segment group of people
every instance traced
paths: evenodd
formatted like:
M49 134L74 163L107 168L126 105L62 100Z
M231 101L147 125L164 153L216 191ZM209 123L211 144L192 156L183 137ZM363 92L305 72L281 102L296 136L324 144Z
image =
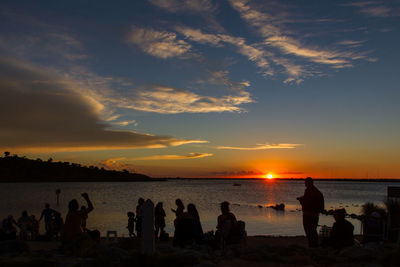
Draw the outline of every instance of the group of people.
M306 188L303 196L297 198L302 206L303 218L303 227L308 241L309 247L314 248L320 245L333 247L337 249L340 249L347 246L352 246L354 243L354 226L349 221L345 219L346 212L345 209L335 209L334 216L335 221L330 232L329 237L319 244L319 240L317 230L319 219L319 214L324 212L324 199L323 195L315 186L311 177L305 178L305 186Z
M88 238L95 242L100 242L100 232L96 230L92 231L86 228L86 222L88 215L94 208L86 192L81 195L88 205L80 208L77 199L71 200L68 205L68 212L64 224L60 213L46 204L38 221L33 214L29 216L27 211L23 211L21 216L16 222L11 214L0 223L0 240L17 239L17 231L16 227L20 228L20 239L25 240L29 237L34 240L39 234L39 222L44 218L46 236L59 238L65 244L73 244L78 240ZM303 196L297 198L302 206L304 231L308 240L309 247L317 247L323 244L337 248L353 245L354 235L353 236L354 227L345 217L345 209L336 210L334 214L335 222L332 227L329 238L320 245L317 230L320 213L324 212L324 198L322 193L314 186L313 179L309 177L305 181L305 191ZM175 214L174 224L175 228L173 242L174 246L183 246L193 243L201 243L204 236L199 214L196 207L193 203L188 204L186 209L181 199L175 199L176 209L171 209ZM225 201L220 204L221 213L218 217L215 238L221 244L237 243L244 239L246 234L244 221L238 221L229 208L229 203ZM139 198L135 213L131 211L127 213L128 217L128 229L130 237L142 237L143 207L145 202L144 198ZM156 239L168 239L168 235L164 230L166 225L165 220L166 215L162 202L158 202L154 209L154 230Z
M198 211L195 205L191 203L187 205L187 211L185 211L185 207L181 199L176 199L176 209L171 209L175 214L176 217L174 221L175 230L174 239L174 245L179 246L183 246L190 242L201 242L203 236L203 232ZM128 229L130 237L142 237L143 206L145 202L143 198L139 198L137 207L136 208L136 218L134 212L130 211L127 213L128 219ZM158 202L154 208L154 227L155 239L164 240L168 240L168 235L165 231L166 222L165 221L166 213L163 207L163 202Z
M187 205L186 209L181 199L175 199L176 208L170 210L175 214L174 225L175 231L174 229L173 245L183 247L190 244L199 244L203 242L204 236L199 214L195 204L191 203ZM221 215L218 216L215 238L219 244L238 243L246 237L245 224L243 221L237 221L235 215L229 211L229 203L225 201L221 203ZM130 237L142 237L143 206L145 202L143 198L139 198L137 207L136 208L136 218L134 212L130 211L127 213L128 219L128 229ZM154 227L155 239L164 240L168 240L168 235L164 230L166 225L165 221L166 213L163 207L163 202L158 202L154 209Z
M45 208L42 212L38 221L34 215L28 215L28 213L25 209L22 213L20 218L16 221L12 215L8 215L8 217L1 221L0 228L0 240L13 240L17 238L17 228L19 228L19 239L24 240L36 240L39 236L39 225L43 218L44 219L45 227L46 235L45 233L46 238L51 238L55 237L58 238L63 222L61 215L58 211L50 208L50 204L46 203Z

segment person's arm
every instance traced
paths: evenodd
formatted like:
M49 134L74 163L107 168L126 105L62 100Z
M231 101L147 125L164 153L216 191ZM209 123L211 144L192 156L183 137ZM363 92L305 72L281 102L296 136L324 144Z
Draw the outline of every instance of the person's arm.
M82 193L82 197L86 200L88 208L86 209L86 213L90 213L94 208L92 202L91 202L87 193Z

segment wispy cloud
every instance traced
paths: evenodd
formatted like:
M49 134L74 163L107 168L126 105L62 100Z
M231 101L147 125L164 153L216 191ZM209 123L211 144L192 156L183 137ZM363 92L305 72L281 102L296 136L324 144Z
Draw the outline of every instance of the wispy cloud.
M359 8L359 12L367 16L372 17L388 17L392 15L393 9L384 4L386 3L382 1L358 1L360 2L356 2L343 4L345 6L351 6Z
M163 31L158 31L153 29L147 28L132 27L130 33L128 34L127 41L137 46L147 53L153 56L165 59L171 57L182 56L190 50L191 45L184 41L178 39L175 33Z
M258 67L264 70L264 75L272 75L273 72L267 59L266 54L263 50L249 44L247 44L244 38L231 36L226 34L215 34L205 33L198 29L194 29L187 27L183 27L181 26L176 28L177 31L182 34L188 39L202 44L207 44L217 46L224 46L228 44L231 45L237 49L237 52L246 57L251 61L255 63Z
M145 161L152 160L178 160L191 159L195 159L213 156L213 154L209 153L190 153L186 155L156 155L144 157L141 157L131 158L127 160L137 161L141 160Z
M244 147L224 146L218 146L217 149L240 150L249 150L247 151L260 150L279 149L294 149L302 145L300 144L257 144L256 146L252 147Z
M165 136L159 136L131 131L109 130L110 124L101 121L100 116L104 106L95 99L83 94L79 93L80 84L38 66L19 61L0 58L0 122L0 148L15 151L71 151L94 150L149 148L176 146L192 143L205 143L205 140L188 140Z
M136 96L130 98L120 99L118 105L121 107L148 112L153 112L165 114L190 113L226 112L240 112L245 111L239 105L253 102L248 92L243 91L234 95L229 95L221 97L206 96L202 96L193 92L185 90L161 86L150 89L141 91L134 95Z
M296 37L295 32L285 29L281 18L277 15L258 8L253 4L253 1L245 0L230 0L232 7L238 11L243 19L251 26L255 28L264 39L263 43L268 47L279 49L283 55L292 55L315 64L327 65L333 68L339 68L352 67L355 60L368 59L365 54L353 51L324 48L319 46L306 44L300 37ZM281 58L272 53L268 55L270 60L276 64L283 66L289 76L285 82L301 82L304 77L318 75L318 73L304 64L301 65L293 63L289 58ZM350 44L354 48L354 44Z

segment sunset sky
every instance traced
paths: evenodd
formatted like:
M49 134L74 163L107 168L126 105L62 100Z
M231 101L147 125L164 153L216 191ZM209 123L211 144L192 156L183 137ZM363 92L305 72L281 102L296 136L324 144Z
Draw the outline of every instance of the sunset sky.
M262 177L270 173L275 177L400 178L400 1L342 1L186 0L90 1L5 1L0 5L0 150L27 157L67 161L116 169L126 169L157 177Z

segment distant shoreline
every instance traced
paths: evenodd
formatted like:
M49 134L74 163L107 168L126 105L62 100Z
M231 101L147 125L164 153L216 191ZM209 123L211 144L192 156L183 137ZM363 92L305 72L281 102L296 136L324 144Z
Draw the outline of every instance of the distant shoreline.
M261 178L148 178L143 180L139 179L103 178L96 179L90 178L63 178L59 180L45 178L45 179L38 178L34 181L30 179L18 178L8 178L10 179L4 178L0 179L0 184L3 183L62 183L69 182L73 183L86 182L94 183L99 182L144 182L179 181L197 180L206 181L222 181L220 180L229 181L266 181L270 182L279 181L301 181L305 178L275 178L273 181ZM400 179L383 178L381 179L364 179L342 178L312 178L316 181L323 182L333 181L340 182L366 182L383 183L387 182L400 183Z
M263 178L182 178L178 177L180 178L165 178L163 179L170 180L225 180L240 181L253 180L272 181L270 182L277 181L301 181L305 179L306 178L275 178L270 180ZM400 179L392 178L313 178L313 180L318 181L336 181L353 182L351 181L360 182L400 182Z

